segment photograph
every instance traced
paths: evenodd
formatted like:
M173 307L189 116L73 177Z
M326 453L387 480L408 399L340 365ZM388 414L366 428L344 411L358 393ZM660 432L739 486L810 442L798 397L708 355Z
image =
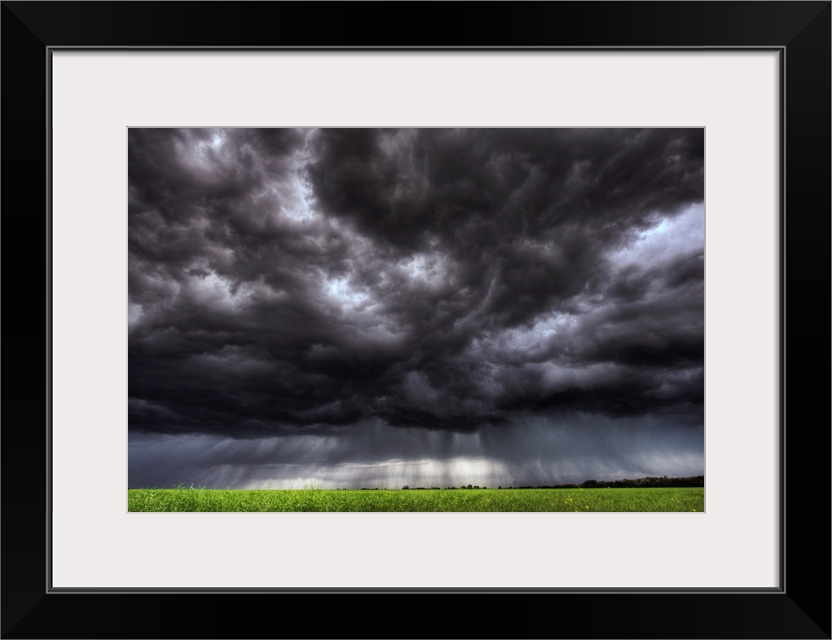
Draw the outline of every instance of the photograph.
M705 128L128 128L128 511L704 512Z

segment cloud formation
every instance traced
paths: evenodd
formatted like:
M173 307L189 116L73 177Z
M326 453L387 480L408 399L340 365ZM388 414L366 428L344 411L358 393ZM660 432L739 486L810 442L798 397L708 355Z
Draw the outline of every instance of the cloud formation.
M642 418L670 429L702 424L704 384L704 131L700 129L130 129L129 134L129 432L253 439L324 433L338 441L368 422L399 430L470 434L492 433L528 419L562 422L570 416L596 416L604 422Z

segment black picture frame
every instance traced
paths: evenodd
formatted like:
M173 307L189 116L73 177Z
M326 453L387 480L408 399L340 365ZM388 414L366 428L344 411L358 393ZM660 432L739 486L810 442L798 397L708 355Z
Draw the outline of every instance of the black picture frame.
M2 630L2 638L463 637L682 638L830 638L830 630L830 246L830 2L747 2L331 3L240 2L2 2L2 110L3 336L2 523ZM529 47L646 50L681 47L702 50L769 49L779 51L781 68L781 273L781 587L773 590L698 590L450 591L426 590L239 592L216 590L177 592L55 592L49 584L50 467L49 450L51 372L50 317L49 85L51 51L66 47L91 49L158 48L403 48L524 49ZM299 604L314 606L320 615L307 620ZM754 490L753 478L737 492ZM386 620L400 621L401 627L391 630Z

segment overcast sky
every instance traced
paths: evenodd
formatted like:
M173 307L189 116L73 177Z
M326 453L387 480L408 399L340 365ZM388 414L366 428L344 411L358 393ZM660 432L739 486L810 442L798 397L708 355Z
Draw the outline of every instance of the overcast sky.
M129 486L190 485L225 487L527 485L658 475L704 475L704 129L129 129Z

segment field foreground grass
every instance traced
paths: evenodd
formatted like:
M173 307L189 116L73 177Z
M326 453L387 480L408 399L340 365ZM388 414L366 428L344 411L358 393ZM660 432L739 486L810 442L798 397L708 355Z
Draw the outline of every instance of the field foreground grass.
M678 488L522 489L330 490L312 489L288 490L221 490L188 488L182 489L128 489L128 511L133 512L700 512L704 511L704 488Z

